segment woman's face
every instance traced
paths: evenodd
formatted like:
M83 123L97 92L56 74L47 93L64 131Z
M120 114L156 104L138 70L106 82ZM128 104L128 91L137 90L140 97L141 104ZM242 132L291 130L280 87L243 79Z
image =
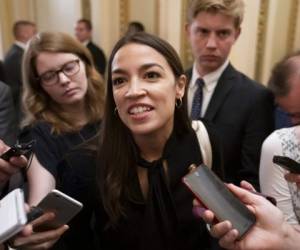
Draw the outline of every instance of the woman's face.
M66 107L78 107L73 104L84 104L85 95L87 91L88 83L85 66L83 62L75 55L70 53L59 53L41 52L37 57L36 64L36 68L38 75L40 78L40 85L53 101L62 106L62 108Z
M113 96L118 110L118 114L123 123L130 129L134 136L155 135L167 136L171 133L173 126L175 103L176 99L184 97L185 77L183 76L176 81L171 68L164 57L158 52L152 48L146 45L132 43L121 47L115 55L112 64L112 72Z

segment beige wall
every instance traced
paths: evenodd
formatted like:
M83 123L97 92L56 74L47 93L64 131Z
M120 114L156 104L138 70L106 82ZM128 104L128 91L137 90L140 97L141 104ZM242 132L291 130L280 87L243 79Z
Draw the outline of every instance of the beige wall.
M241 29L241 33L239 38L233 47L230 57L231 62L241 71L249 76L253 78L255 75L255 66L256 54L257 42L258 22L257 22L259 15L260 0L249 0L245 2L246 11L245 9L245 14Z
M72 35L74 34L74 27L75 23L81 16L81 0L45 0L39 1L41 0L35 0L36 17L36 21L38 25L39 31L60 31L68 33Z
M91 19L94 25L93 36L94 41L100 46L102 47L107 57L108 57L113 45L119 37L120 27L119 22L120 24L119 14L118 10L119 10L119 0L91 0Z
M25 20L35 21L35 12L33 6L34 5L33 0L25 0L21 1L15 0L0 0L0 12L1 40L0 44L1 46L0 50L0 54L4 55L11 45L14 40L12 33L12 28L13 24L16 20L27 19Z
M175 49L178 53L180 53L181 45L181 31L185 21L182 18L181 9L182 11L182 1L180 0L164 0L166 1L161 0L160 3L159 13L160 25L160 30L159 34L162 38L167 40Z
M287 53L287 45L289 17L290 13L291 3L292 0L287 0L283 1L277 0L272 0L270 3L267 27L265 53L264 59L262 67L263 67L262 73L261 80L264 84L266 84L270 75L271 70L275 62L276 62Z
M297 9L296 11L298 14L296 18L296 23L295 38L294 44L293 44L295 49L299 50L300 48L300 13L299 15L300 7L300 1L298 1Z
M129 11L129 21L139 21L144 24L145 27L147 32L152 33L156 33L156 25L157 17L156 0L140 1L142 0L130 0ZM142 10L147 10L145 11L140 11Z

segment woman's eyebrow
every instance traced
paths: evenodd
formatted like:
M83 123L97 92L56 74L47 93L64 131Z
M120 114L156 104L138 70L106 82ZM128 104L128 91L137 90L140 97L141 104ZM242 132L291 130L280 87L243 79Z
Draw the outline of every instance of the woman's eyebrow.
M140 68L143 70L153 67L156 67L154 66L161 68L164 72L164 68L159 64L155 63L146 63L148 64L143 64Z
M79 59L80 58L75 59L77 58L71 60L64 62L66 63L63 63L60 65L53 67L51 67L44 72L39 75L41 75L45 74L43 73L53 72L61 69L67 65L67 64L77 60L77 59Z
M141 70L145 70L152 67L158 67L164 71L166 70L159 64L155 63L145 63L147 64L143 64L139 69ZM112 70L112 74L126 74L127 72L128 71L121 68L116 68Z
M126 70L125 70L121 68L117 68L112 70L112 75L113 73L120 74L126 74Z

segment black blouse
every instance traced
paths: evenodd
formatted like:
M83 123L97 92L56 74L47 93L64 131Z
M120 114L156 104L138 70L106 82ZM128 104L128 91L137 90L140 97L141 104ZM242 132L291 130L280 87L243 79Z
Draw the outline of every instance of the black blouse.
M86 125L80 131L67 133L57 134L51 132L51 127L48 123L42 122L38 122L35 126L28 128L22 132L19 138L23 142L34 139L36 142L34 148L34 153L39 161L54 177L56 181L56 189L61 191L83 203L83 208L69 224L70 228L53 247L52 249L73 249L95 249L93 233L91 226L91 222L95 205L95 194L93 194L95 190L95 165L94 158L86 144L90 140L96 135L99 129L100 123ZM78 162L81 164L74 163L74 161Z
M176 250L182 249L187 250L212 249L212 239L209 234L203 221L195 218L192 212L192 201L194 197L192 193L186 188L182 181L182 177L188 173L188 169L191 164L200 165L202 162L198 140L194 130L182 136L178 136L174 134L169 138L164 150L163 157L156 162L155 169L163 160L167 165L167 173L164 179L167 187L163 192L163 198L158 199L149 188L148 199L144 199L140 189L140 202L127 201L126 215L119 220L118 224L113 227L106 226L108 219L100 200L96 213L96 224L101 246L101 249L137 249L146 250L150 249L163 250L171 249ZM208 128L212 144L213 154L213 170L220 176L222 172L221 160L221 153L212 131ZM132 181L139 187L139 182L137 173ZM141 159L138 159L136 164L141 165ZM149 187L153 184L149 178ZM151 173L148 169L148 178Z

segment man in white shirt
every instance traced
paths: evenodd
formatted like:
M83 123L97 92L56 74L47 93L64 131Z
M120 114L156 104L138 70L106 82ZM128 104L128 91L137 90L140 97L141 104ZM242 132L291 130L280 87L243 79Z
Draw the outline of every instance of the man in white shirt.
M193 67L186 72L189 80L188 93L188 107L192 119L199 119L203 118L213 123L220 137L224 151L224 159L225 181L237 184L243 179L247 180L258 188L258 171L261 143L273 130L274 125L273 116L273 98L271 93L264 87L238 71L230 64L228 57L232 47L239 36L241 31L241 24L244 12L244 4L242 0L219 1L213 0L193 0L188 9L188 22L186 26L186 30L195 60ZM199 89L197 85L202 82Z

